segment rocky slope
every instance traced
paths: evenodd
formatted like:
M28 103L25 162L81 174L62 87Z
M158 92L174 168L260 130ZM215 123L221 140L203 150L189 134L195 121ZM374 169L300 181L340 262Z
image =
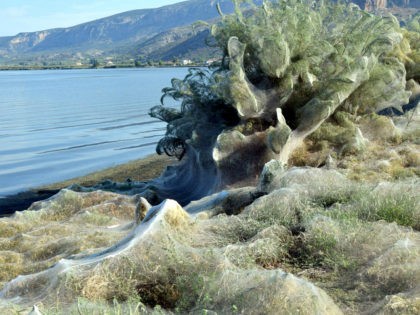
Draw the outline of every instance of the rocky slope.
M219 16L215 3L207 0L191 0L159 8L130 11L68 28L60 28L28 33L21 33L14 36L0 38L0 56L3 60L35 57L41 55L47 58L62 53L80 54L84 56L112 55L112 53L128 53L134 56L139 55L154 56L152 52L160 50L162 44L169 43L173 46L178 45L185 40L195 36L191 24L200 21L209 21ZM230 13L234 10L231 1L224 0L219 3L224 12ZM158 44L152 46L150 40ZM200 44L204 46L204 41Z
M209 1L201 0L191 0L155 9L147 9L130 11L68 28L47 30L30 33L21 33L9 38L2 38L2 49L7 51L20 53L70 49L85 49L100 48L104 46L117 46L126 42L135 43L142 42L162 32L164 32L176 27L187 26L197 21L201 20L205 21L215 18L218 14L214 4ZM222 1L223 8L231 12L233 6L227 1Z

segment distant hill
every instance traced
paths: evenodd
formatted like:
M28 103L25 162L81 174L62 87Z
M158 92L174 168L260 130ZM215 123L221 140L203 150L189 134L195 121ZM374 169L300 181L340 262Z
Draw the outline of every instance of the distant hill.
M0 62L23 61L34 61L44 59L51 61L55 59L66 58L83 61L92 57L100 57L115 56L115 54L126 54L133 57L140 56L153 59L181 57L187 50L175 47L185 41L195 38L201 41L206 31L202 27L195 32L191 25L198 21L210 21L219 17L216 7L215 1L203 0L191 0L154 9L133 10L68 28L61 28L25 33L20 33L15 36L0 37ZM233 5L230 0L220 0L220 4L224 13L233 13ZM204 41L199 46L196 42L188 47L203 49ZM178 55L172 55L165 50L166 47Z
M229 0L191 0L153 9L134 10L67 28L59 28L27 33L20 33L15 36L0 37L0 66L13 65L86 65L94 59L109 64L140 61L139 62L180 59L205 60L221 54L217 50L206 47L205 40L209 34L209 29L203 26L193 28L192 24L199 21L215 22L219 17L216 7L216 2L220 3L221 8L224 13L233 13L233 3ZM407 8L420 8L420 0L368 0L376 8L388 7ZM353 0L361 7L365 6L367 0Z

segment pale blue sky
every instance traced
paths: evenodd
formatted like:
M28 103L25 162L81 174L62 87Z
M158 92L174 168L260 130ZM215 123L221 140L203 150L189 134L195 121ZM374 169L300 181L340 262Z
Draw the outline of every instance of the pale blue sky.
M136 9L149 8L153 8L183 1L184 0L0 0L0 36L6 36L15 35L21 32L28 32L60 27L67 27L126 11Z

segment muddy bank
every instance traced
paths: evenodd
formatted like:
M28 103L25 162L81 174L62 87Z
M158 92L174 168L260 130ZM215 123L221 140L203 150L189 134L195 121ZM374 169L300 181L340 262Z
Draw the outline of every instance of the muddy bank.
M39 187L31 190L8 196L4 198L0 198L0 217L10 215L16 211L25 210L34 202L46 199L54 195L60 190L73 184L77 184L89 187L105 180L110 180L118 182L123 182L128 180L137 181L145 181L159 176L165 168L167 166L175 162L175 160L165 156L151 155L144 158L106 169L83 176L45 186Z

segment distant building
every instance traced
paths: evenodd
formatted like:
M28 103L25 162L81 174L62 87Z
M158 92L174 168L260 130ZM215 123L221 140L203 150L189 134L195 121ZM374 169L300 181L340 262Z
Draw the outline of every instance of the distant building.
M182 59L182 65L188 65L193 63L192 60L188 59L184 59L183 61Z

